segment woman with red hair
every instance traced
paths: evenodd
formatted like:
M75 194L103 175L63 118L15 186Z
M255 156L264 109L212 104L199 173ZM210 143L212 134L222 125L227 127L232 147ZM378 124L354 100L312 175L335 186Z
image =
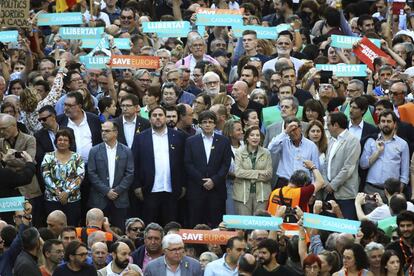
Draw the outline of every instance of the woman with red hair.
M303 265L302 263L304 274L305 272L305 276L319 276L320 274L322 264L320 259L317 255L313 254L309 254L303 261Z

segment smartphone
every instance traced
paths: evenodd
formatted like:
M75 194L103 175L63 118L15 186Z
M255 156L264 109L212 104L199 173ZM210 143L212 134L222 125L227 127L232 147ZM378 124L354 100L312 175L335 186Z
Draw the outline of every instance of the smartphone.
M20 152L16 151L14 154L15 158L23 158L22 152Z
M333 75L333 71L326 71L322 70L321 72L320 70L320 83L330 83L330 81Z

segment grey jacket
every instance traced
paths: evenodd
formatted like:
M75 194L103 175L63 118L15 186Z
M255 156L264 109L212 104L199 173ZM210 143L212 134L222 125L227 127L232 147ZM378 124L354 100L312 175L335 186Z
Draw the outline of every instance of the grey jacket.
M180 266L181 276L200 276L203 274L201 270L201 267L198 261L190 257L184 256L180 264ZM154 260L149 263L148 264L145 269L144 276L166 276L166 266L164 256L161 256Z

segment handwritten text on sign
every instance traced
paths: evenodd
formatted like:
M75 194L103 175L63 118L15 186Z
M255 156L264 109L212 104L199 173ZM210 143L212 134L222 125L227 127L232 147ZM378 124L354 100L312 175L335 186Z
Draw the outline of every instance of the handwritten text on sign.
M30 0L0 0L0 27L27 27L28 25L29 12Z
M181 235L182 239L183 239L184 243L209 244L223 244L223 245L227 243L228 239L237 235L237 231L222 231L202 230L184 229L180 229L178 234Z
M120 69L137 68L154 69L158 69L160 65L159 64L159 57L149 56L138 56L118 55L114 55L116 56L112 56L110 66L114 69Z

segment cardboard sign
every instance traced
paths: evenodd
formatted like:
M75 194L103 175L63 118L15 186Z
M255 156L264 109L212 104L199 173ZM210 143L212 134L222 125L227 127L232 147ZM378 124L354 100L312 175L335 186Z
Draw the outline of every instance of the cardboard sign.
M340 77L362 77L367 76L366 69L367 71L367 65L363 64L316 64L315 67L318 70L328 71L332 71L335 76Z
M190 33L191 29L191 25L190 22L186 21L158 21L156 22L143 22L143 32L146 33L155 33L160 37L186 37L189 31Z
M61 27L59 30L59 35L64 39L95 39L99 38L103 35L104 31L104 27L91 28L87 27Z
M331 46L333 47L347 49L352 49L354 43L361 40L361 38L360 37L352 36L332 35L331 36ZM377 47L381 47L381 41L378 39L372 39L371 37L370 41L374 43Z
M42 13L38 15L37 20L37 25L40 26L52 26L73 25L78 25L83 24L82 15L80 12L67 12L63 13Z
M4 31L0 32L0 42L5 43L10 43L8 42L17 43L18 35L18 31Z
M202 8L201 7L196 9L196 13L199 14L220 14L239 15L243 15L244 12L244 8L240 8L239 10L225 9L220 9Z
M29 25L28 18L29 20L29 14L30 0L0 0L0 27L28 27Z
M283 224L283 219L279 217L270 217L250 216L228 215L223 215L223 221L227 228L238 229L250 229L273 230L280 230L279 225Z
M129 49L131 48L130 43L131 43L130 38L114 38L114 43L117 47L119 49ZM81 39L82 43L81 48L85 48L85 49L97 47L100 42L100 39ZM109 44L108 40L105 40L104 44L104 48L109 49Z
M343 233L356 234L360 226L361 222L352 220L335 218L319 215L308 213L304 213L303 220L305 227L324 230Z
M86 55L84 56L80 56L80 62L84 65L86 69L106 69L111 58L108 56L96 55L98 56L90 56Z
M150 56L138 56L118 55L114 55L116 56L112 56L111 60L110 65L113 69L126 69L130 68L141 69L143 68L148 69L158 69L160 65L159 58L160 57Z
M20 197L14 197L0 198L0 212L7 212L16 211L20 211L24 210L24 206L25 198L22 196L18 196Z
M184 243L209 244L219 244L223 245L227 243L228 239L232 237L237 236L237 231L224 231L204 230L182 229L180 229L178 234L182 237Z
M228 26L239 25L243 23L243 20L241 15L235 14L197 14L196 19L196 25L209 26Z
M388 62L391 66L395 66L396 65L396 61L394 60L388 55L379 48L372 43L368 38L364 37L363 37L360 42L359 46L353 49L353 51L358 58L364 63L372 70L374 70L373 62L375 58L380 57L380 56L386 58Z

